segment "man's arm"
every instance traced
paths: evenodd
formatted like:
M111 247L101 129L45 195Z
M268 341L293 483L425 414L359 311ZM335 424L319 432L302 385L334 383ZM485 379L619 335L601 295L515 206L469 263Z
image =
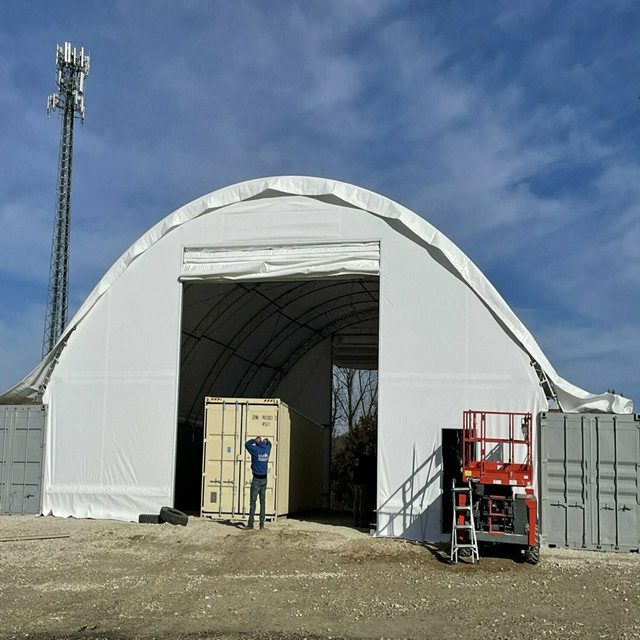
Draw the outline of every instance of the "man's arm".
M250 452L252 451L252 448L255 444L255 439L249 439L245 444L245 448Z

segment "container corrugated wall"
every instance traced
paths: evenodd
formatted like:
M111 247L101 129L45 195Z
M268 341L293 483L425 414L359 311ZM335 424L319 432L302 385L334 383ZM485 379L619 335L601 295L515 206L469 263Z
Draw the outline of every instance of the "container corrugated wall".
M544 541L549 545L593 550L640 551L640 415L570 414L549 412L541 415L541 466L540 477L542 501L542 531Z
M42 405L29 406L19 405L0 405L0 514L40 514L41 500L42 469L44 445L45 413Z
M207 398L205 400L205 419L201 513L203 517L244 520L248 517L251 480L250 457L244 446L246 441L257 436L267 437L273 442L268 467L266 499L266 518L271 521L284 514L322 507L325 436L325 429L300 415L278 399Z

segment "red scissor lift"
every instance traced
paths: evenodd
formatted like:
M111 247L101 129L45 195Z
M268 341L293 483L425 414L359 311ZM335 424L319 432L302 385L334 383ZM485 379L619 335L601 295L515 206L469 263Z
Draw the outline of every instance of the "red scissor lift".
M539 533L537 527L537 507L533 487L532 438L533 418L531 413L483 411L469 410L463 412L462 447L462 483L470 488L474 524L477 541L518 545L523 552L526 561L536 565L539 558ZM461 504L466 498L464 492L454 491L458 503L457 516L462 530L464 524ZM516 493L515 488L525 489Z

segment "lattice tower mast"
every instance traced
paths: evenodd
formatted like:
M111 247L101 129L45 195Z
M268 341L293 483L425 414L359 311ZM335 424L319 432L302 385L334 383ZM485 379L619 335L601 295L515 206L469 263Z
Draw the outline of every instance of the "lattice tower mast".
M74 119L78 114L82 123L85 115L84 98L85 80L89 73L90 57L84 53L84 48L80 49L79 54L69 41L57 46L56 53L57 80L58 92L48 96L47 115L58 108L62 113L62 127L59 154L59 168L56 195L57 201L51 252L48 294L42 353L43 358L52 350L64 330L67 320L68 277L70 230L70 212L73 134Z

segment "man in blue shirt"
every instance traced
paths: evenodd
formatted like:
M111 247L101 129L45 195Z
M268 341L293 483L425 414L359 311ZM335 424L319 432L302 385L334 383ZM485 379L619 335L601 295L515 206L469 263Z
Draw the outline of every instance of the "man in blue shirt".
M253 476L250 491L250 510L248 523L243 529L254 529L254 523L257 497L260 496L260 510L259 523L260 529L264 528L266 506L265 505L266 492L268 468L268 461L271 450L272 444L267 438L263 439L259 436L254 439L250 439L245 443L245 447L251 456L251 469Z

